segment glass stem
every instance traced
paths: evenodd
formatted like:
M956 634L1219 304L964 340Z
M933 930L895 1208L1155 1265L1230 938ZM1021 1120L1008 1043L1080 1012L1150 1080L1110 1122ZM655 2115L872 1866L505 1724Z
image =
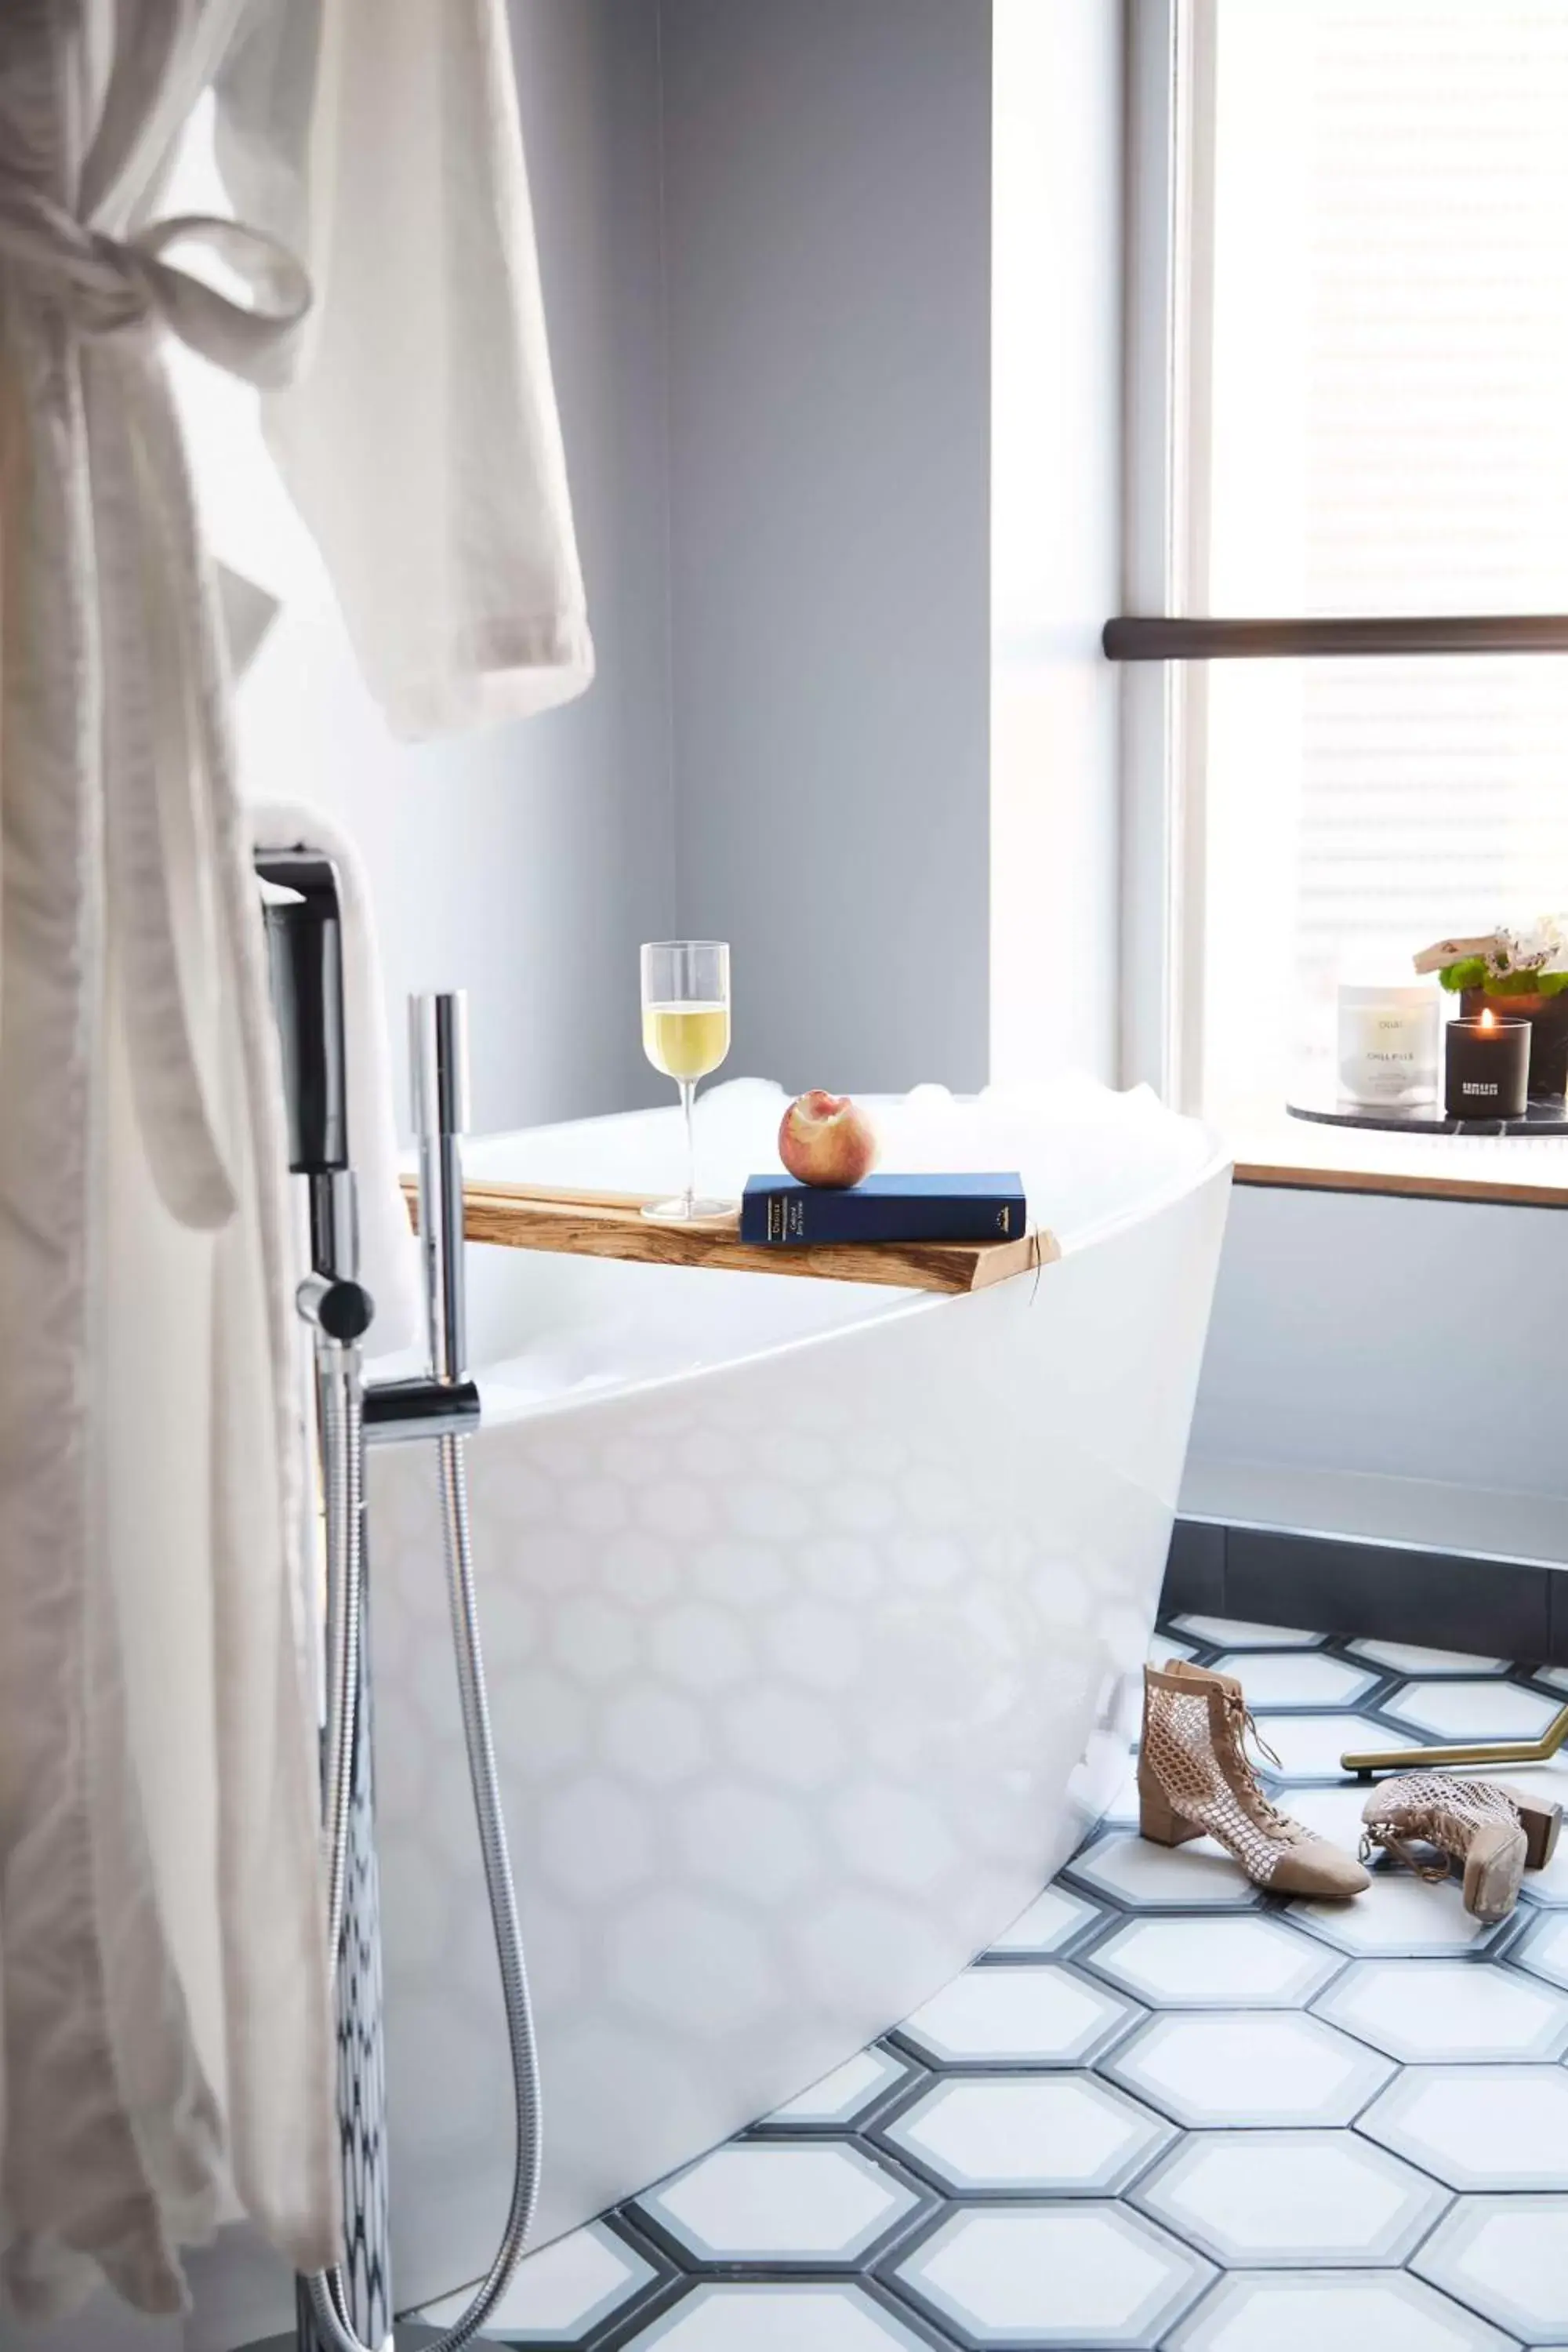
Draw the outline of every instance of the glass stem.
M694 1212L696 1188L696 1171L694 1124L695 1081L681 1079L679 1083L684 1117L687 1148L687 1181L683 1199L685 1213L689 1218Z

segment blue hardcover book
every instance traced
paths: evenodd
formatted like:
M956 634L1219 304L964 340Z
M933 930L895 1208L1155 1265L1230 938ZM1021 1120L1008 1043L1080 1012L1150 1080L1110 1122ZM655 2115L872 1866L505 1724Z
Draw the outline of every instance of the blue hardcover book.
M944 1241L973 1242L1016 1239L1026 1232L1026 1202L1018 1173L874 1174L848 1189L812 1186L784 1175L748 1178L740 1212L742 1242L784 1245Z

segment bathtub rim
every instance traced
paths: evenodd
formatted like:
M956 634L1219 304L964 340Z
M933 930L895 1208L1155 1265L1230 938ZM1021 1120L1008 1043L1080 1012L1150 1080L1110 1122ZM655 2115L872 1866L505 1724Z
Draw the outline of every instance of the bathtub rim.
M506 1356L471 1368L481 1386L482 1419L474 1435L564 1416L588 1413L599 1407L688 1389L698 1383L848 1339L872 1329L882 1330L914 1317L973 1303L976 1298L1005 1296L1026 1279L1037 1287L1056 1265L1067 1264L1163 1214L1221 1177L1230 1180L1235 1154L1207 1129L1214 1149L1195 1171L1173 1179L1150 1197L1109 1215L1079 1234L1050 1264L1026 1270L984 1291L959 1294L885 1289L879 1295L889 1302L882 1310L814 1332L796 1334L712 1361L562 1393L534 1402L521 1398L514 1407L491 1404L485 1395L486 1374L517 1359ZM677 1270L700 1277L731 1271L696 1267ZM467 1247L499 1251L508 1244L475 1241ZM760 1273L757 1279L778 1279Z

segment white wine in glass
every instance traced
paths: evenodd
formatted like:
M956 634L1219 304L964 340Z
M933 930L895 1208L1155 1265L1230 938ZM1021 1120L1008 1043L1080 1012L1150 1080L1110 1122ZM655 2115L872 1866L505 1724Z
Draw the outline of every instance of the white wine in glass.
M687 1150L687 1184L682 1195L646 1205L644 1215L667 1222L686 1222L722 1214L731 1203L697 1198L693 1109L697 1082L721 1066L729 1050L731 1029L729 949L726 942L671 941L644 944L641 950L641 991L644 1052L654 1067L678 1084L685 1118Z

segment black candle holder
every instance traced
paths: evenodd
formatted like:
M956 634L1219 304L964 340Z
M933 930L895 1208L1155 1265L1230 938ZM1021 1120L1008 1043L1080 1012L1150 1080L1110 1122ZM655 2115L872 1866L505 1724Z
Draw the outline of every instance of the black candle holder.
M1450 1118L1488 1121L1523 1118L1526 1108L1531 1031L1528 1021L1499 1018L1488 1011L1474 1019L1457 1018L1447 1024L1445 1070L1445 1104Z

